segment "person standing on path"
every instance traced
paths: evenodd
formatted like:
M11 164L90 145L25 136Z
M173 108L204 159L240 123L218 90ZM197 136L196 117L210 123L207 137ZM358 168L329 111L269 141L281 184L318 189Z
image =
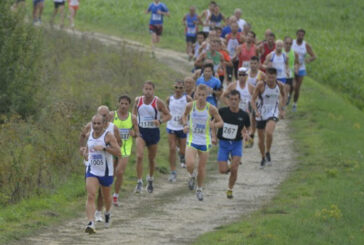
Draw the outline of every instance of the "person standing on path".
M188 133L187 137L186 160L186 165L189 176L188 186L190 190L194 190L196 178L195 169L195 163L196 155L198 155L199 160L197 170L197 183L196 196L199 201L203 201L203 196L202 187L205 176L205 169L209 154L209 151L211 147L211 129L214 128L216 129L222 127L223 122L215 106L214 106L206 101L210 89L205 85L201 84L197 87L195 94L196 100L187 104L182 120L184 127L184 133ZM213 116L214 120L210 120Z
M163 29L163 24L164 16L170 16L169 11L166 5L165 4L160 2L160 0L153 0L155 1L151 3L146 11L146 14L151 14L149 25L149 29L152 36L151 44L152 56L155 57L155 45L160 42L160 36L162 35Z
M274 67L269 67L266 71L266 80L258 83L255 90L253 95L251 104L253 109L256 113L256 117L259 141L259 147L262 158L260 167L264 169L266 161L268 166L271 166L271 157L270 153L271 147L273 140L273 133L275 129L276 124L280 118L284 118L285 113L284 108L284 89L283 84L277 81L277 71ZM259 98L258 107L257 104L257 99Z
M201 23L200 18L196 13L196 8L193 6L191 6L189 12L184 17L182 21L185 28L186 44L186 52L189 57L189 62L193 57L193 44L197 41L198 25Z
M161 124L170 120L171 116L164 102L156 96L154 95L155 87L154 83L150 81L146 81L143 86L143 96L137 97L135 100L135 104L133 110L133 115L137 117L140 134L136 137L136 169L138 181L135 190L136 193L141 193L143 185L142 177L143 171L144 148L147 147L148 152L149 170L149 174L146 178L147 182L147 186L146 188L149 193L152 193L154 189L153 184L154 179L153 177L156 163L155 161L158 145L160 138L160 132L159 128ZM161 116L162 113L162 120Z
M119 192L121 188L123 181L123 177L132 149L133 141L132 137L134 137L139 134L139 130L137 121L136 116L131 114L129 111L131 101L130 97L126 95L119 96L119 105L117 110L113 112L110 112L110 116L114 125L118 128L119 135L123 143L120 149L121 151L121 159L115 159L116 166L115 167L115 174L116 178L114 187L113 202L113 206L120 206L119 196Z
M311 46L305 41L304 42L305 30L303 29L299 29L296 33L296 38L297 39L293 40L292 48L298 55L298 62L299 64L298 71L295 75L294 96L294 102L292 107L292 111L295 112L297 109L297 102L299 98L300 88L302 84L304 78L307 74L306 68L306 64L307 64L313 61L317 58ZM310 57L306 58L307 53L308 53Z
M174 85L175 91L173 95L169 96L166 100L166 104L170 113L172 117L167 123L166 131L168 135L169 151L169 159L171 172L168 181L172 182L176 182L177 175L176 170L176 160L177 146L179 146L180 165L185 168L185 159L186 139L186 135L183 131L182 117L184 113L187 103L191 102L192 98L189 96L184 94L184 81L176 81Z
M105 206L105 226L108 227L111 222L111 186L113 182L113 156L121 157L120 148L115 137L106 129L107 125L107 119L101 115L98 114L92 117L92 129L90 133L84 153L84 157L87 162L86 181L87 198L86 209L87 217L89 221L84 232L91 234L96 232L94 219L95 207L95 198L100 186L104 198Z
M218 161L220 173L225 174L230 172L227 194L227 198L232 199L233 197L233 192L232 190L237 178L238 168L240 164L242 155L243 154L242 150L243 144L242 142L243 138L247 141L249 138L250 125L250 121L249 114L241 109L239 106L240 102L240 98L241 92L234 89L228 93L228 107L220 108L219 113L224 123L222 128L219 128L217 135L219 139ZM230 156L232 158L230 166L228 164L228 160Z

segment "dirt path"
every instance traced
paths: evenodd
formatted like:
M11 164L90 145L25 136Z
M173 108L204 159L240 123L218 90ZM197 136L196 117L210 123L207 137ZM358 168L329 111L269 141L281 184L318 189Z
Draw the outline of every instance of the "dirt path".
M141 195L131 194L122 200L122 207L112 208L112 226L106 230L101 222L97 224L97 234L91 236L84 233L85 219L83 213L79 218L69 221L58 227L51 227L42 234L25 239L20 243L33 244L150 244L190 244L200 235L206 232L211 231L220 226L231 223L240 219L242 215L246 215L268 203L275 193L279 184L284 180L293 164L294 156L292 146L292 142L288 136L287 122L283 120L277 124L272 152L273 166L260 171L259 166L260 159L256 143L253 149L244 150L243 165L240 166L238 180L234 189L234 200L227 200L225 193L227 186L228 176L217 174L216 154L212 153L208 165L207 181L204 190L205 198L203 202L199 202L196 198L194 192L189 191L187 187L187 174L185 169L178 169L178 179L176 183L167 183L167 176L161 176L156 180L154 193L150 194L145 191ZM164 57L169 65L177 70L185 73L190 66L186 61L186 55L168 50L158 50L157 58ZM93 37L107 44L118 44L124 40L99 34L92 34ZM132 43L133 48L145 50L140 44ZM77 35L82 35L78 32L73 32Z

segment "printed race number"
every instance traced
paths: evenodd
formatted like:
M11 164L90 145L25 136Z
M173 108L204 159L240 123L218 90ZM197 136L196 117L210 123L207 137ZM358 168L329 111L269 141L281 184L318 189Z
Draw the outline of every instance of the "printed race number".
M130 129L119 129L120 136L122 140L128 140L130 135L129 132L130 134Z
M238 125L228 124L230 123L224 123L223 129L223 133L222 136L227 139L235 139L237 135L238 129Z
M103 155L101 154L91 154L91 157L90 161L91 165L93 165L100 166L104 164Z

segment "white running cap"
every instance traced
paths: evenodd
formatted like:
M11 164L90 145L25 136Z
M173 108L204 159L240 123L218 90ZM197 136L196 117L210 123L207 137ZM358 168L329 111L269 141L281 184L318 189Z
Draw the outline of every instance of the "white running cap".
M241 67L238 69L238 73L247 73L248 69L244 67Z

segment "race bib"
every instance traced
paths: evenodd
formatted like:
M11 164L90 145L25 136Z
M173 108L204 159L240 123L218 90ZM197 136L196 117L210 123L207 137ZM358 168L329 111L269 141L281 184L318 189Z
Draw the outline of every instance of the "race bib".
M239 108L243 110L243 111L247 111L248 107L248 102L244 100L241 100L239 104Z
M238 129L238 125L231 124L227 123L224 123L223 127L222 131L223 130L222 136L227 139L235 139L237 135Z
M97 154L91 154L90 157L90 164L96 166L102 166L104 164L103 155L99 153L95 153Z
M196 28L194 27L188 27L187 30L187 34L196 34Z
M130 129L119 129L120 136L122 140L128 140L130 135Z
M250 61L243 61L242 67L248 68L249 70L250 66Z
M196 124L193 130L193 134L205 134L205 130L206 126L203 124Z
M155 126L154 121L143 121L139 123L139 126L143 128L154 128Z
M180 124L181 122L182 117L180 116L174 116L172 120L176 123Z
M162 15L158 14L152 14L152 20L155 21L161 21L162 19Z

